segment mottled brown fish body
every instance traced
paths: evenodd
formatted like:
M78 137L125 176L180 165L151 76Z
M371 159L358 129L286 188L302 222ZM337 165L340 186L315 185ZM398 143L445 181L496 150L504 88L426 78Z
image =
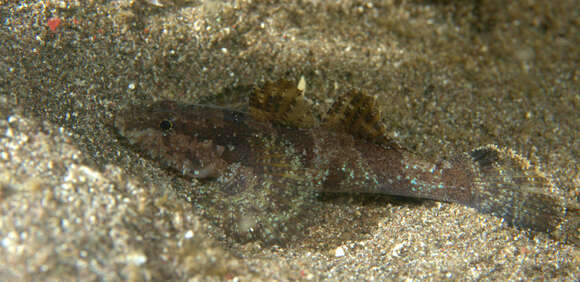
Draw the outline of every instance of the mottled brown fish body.
M342 132L333 132L319 128L311 129L298 129L256 121L243 113L222 108L197 105L182 105L169 101L162 101L145 107L141 106L130 109L116 121L116 128L143 152L168 168L178 171L186 177L203 179L217 177L224 173L230 165L237 164L250 168L257 174L271 174L283 179L299 179L313 183L315 188L323 192L376 193L457 202L469 206L471 178L465 172L454 168L443 169L431 163L419 160L411 153L373 143ZM127 116L143 118L127 120Z
M458 169L454 167L444 168L419 159L413 154L402 149L385 146L354 137L347 134L330 132L322 130L311 130L313 140L317 153L313 164L314 169L325 171L324 179L320 188L326 192L373 193L456 202L466 205L470 204L470 189L472 181L471 176L463 169Z
M337 110L329 112L324 127L319 127L311 120L302 117L302 112L280 113L266 108L273 101L266 91L257 91L252 100L255 104L249 114L218 107L198 105L186 105L171 101L165 101L129 107L117 116L115 126L142 154L157 161L163 166L191 179L217 179L222 185L221 197L232 197L244 190L253 191L263 185L272 201L263 213L273 213L271 221L261 224L266 241L297 226L285 224L281 218L299 218L302 210L280 217L275 213L289 208L290 197L296 197L312 205L312 192L377 193L459 203L501 217L511 224L546 232L577 244L579 240L580 226L578 203L568 203L563 197L545 191L557 191L547 176L532 168L526 160L511 151L492 146L482 147L446 162L437 164L426 161L399 147L386 138L384 126L380 125L380 113L367 107L374 107L374 101L366 96L355 93L337 102ZM281 91L291 86L283 84L268 91ZM299 99L302 93L294 91L292 98ZM259 227L254 224L244 229L254 230ZM300 122L306 122L308 126L300 128ZM252 208L255 213L261 208ZM293 104L284 108L291 109Z

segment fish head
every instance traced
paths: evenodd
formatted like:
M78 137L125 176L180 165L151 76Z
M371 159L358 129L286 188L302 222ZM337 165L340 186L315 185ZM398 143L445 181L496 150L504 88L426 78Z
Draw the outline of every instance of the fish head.
M218 177L228 163L221 158L229 143L235 144L236 131L240 128L235 124L242 122L244 114L217 107L193 104L189 105L173 101L160 101L141 105L131 105L120 110L116 115L114 124L118 132L122 136L144 156L159 162L164 166L177 171L186 176L196 178L213 178Z

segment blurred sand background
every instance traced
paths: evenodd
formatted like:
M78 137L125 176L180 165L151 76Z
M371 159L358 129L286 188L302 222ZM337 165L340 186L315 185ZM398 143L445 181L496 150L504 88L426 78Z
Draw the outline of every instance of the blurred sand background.
M277 279L281 280L410 279L537 279L574 280L580 276L580 250L543 234L531 233L508 226L497 219L454 204L372 197L341 196L320 203L333 211L328 223L313 230L310 239L284 247L264 247L257 242L240 245L202 217L204 212L188 202L188 190L197 187L156 167L122 144L111 123L116 111L127 103L168 98L190 103L212 100L221 95L244 97L252 87L270 80L306 78L308 94L323 110L335 96L352 87L378 96L387 124L402 145L436 162L490 142L517 150L553 176L562 194L575 203L579 201L580 105L580 15L577 1L394 1L198 1L180 0L62 1L0 1L0 280L96 280Z

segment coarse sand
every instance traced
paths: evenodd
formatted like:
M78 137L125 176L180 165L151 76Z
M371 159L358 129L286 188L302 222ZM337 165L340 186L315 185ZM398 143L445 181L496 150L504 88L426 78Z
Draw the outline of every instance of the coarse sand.
M458 205L378 196L334 195L319 201L329 212L322 225L311 228L309 237L284 246L265 246L258 241L240 243L207 220L207 210L195 204L192 192L205 186L181 178L140 157L115 131L112 122L117 110L127 104L167 98L189 103L241 101L255 85L279 79L306 80L306 94L324 111L334 98L348 89L358 89L377 96L387 125L399 144L432 161L441 161L489 142L516 150L554 178L554 184L570 203L579 203L580 109L580 17L577 1L420 1L204 1L182 0L59 1L0 1L0 281L75 280L392 280L421 279L441 280L576 280L580 275L580 249L544 234L513 228L498 219Z

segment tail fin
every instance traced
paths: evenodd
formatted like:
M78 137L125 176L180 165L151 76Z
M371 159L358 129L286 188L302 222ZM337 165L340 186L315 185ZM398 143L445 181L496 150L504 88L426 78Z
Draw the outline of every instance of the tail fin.
M501 148L494 145L488 145L467 153L472 160L473 175L477 176L474 180L474 188L472 195L471 206L484 213L490 213L502 218L512 225L548 233L557 239L570 242L576 245L580 245L580 216L578 203L568 201L563 192L555 186L551 178L530 164L528 160L509 149Z

